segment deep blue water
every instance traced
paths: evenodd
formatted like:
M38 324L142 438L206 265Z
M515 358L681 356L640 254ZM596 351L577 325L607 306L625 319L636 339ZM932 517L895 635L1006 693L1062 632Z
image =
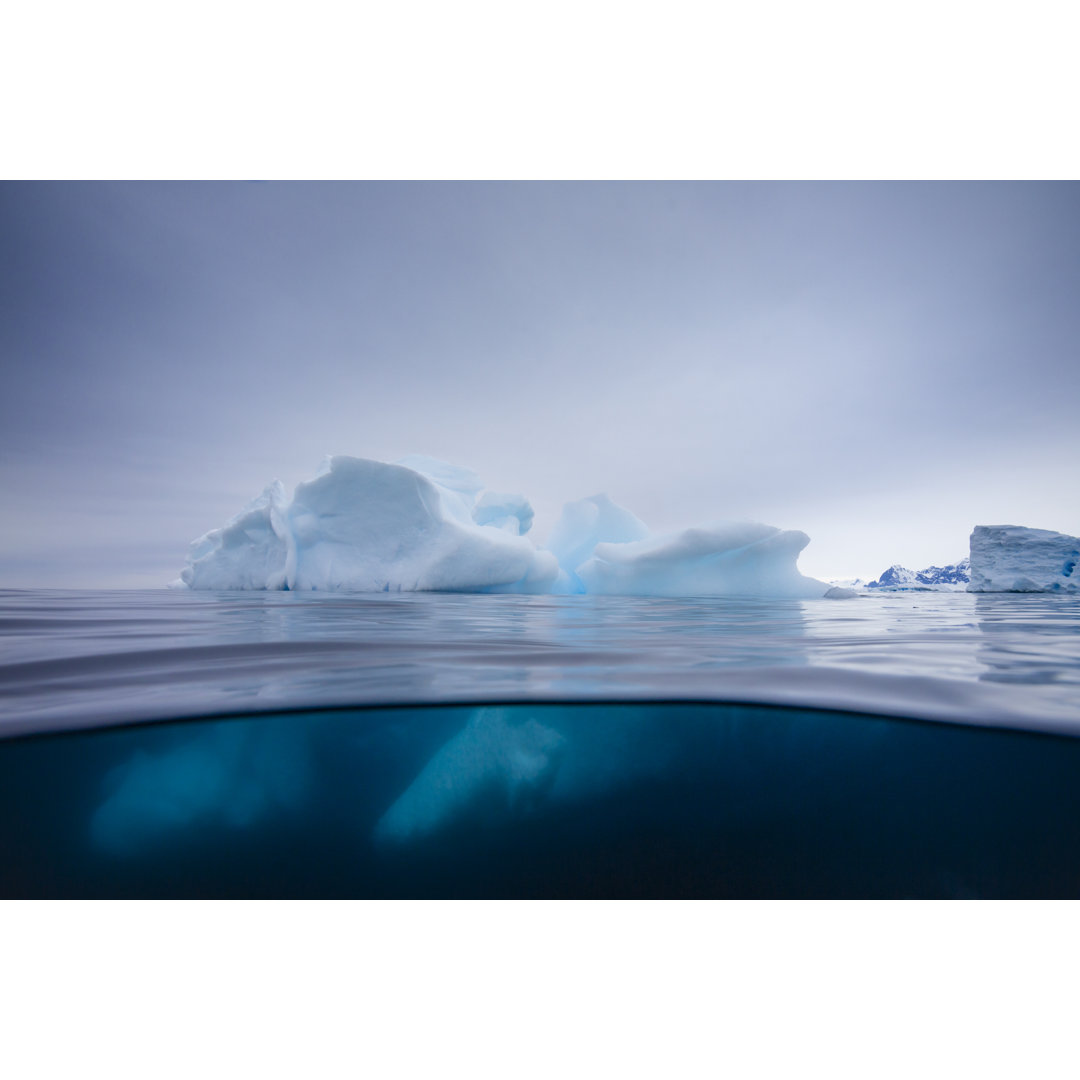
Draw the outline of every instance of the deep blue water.
M909 594L811 602L488 596L13 592L0 593L0 749L0 894L7 896L380 896L394 897L867 896L1078 896L1080 890L1080 600L1060 597Z

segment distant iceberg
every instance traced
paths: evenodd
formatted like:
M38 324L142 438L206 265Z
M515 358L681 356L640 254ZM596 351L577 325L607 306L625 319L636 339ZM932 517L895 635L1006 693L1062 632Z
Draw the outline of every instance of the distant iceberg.
M317 478L298 485L291 501L277 480L229 522L194 541L176 587L213 590L245 589L374 592L442 591L684 596L707 595L821 597L828 586L797 572L797 557L809 541L805 533L752 523L694 528L655 537L639 519L601 494L567 504L545 550L528 537L534 513L525 495L488 492L473 471L416 455L391 464L339 455L329 458Z
M1045 592L1080 593L1080 538L1048 530L1003 525L999 526L976 526L970 537L971 580L967 589L971 592Z

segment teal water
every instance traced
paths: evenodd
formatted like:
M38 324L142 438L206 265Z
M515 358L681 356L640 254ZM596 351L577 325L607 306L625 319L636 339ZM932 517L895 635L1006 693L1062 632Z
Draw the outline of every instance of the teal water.
M807 602L484 596L326 596L8 591L0 594L0 896L713 897L1077 896L1080 885L1080 599L1057 597L912 594Z
M0 893L26 897L1025 897L1080 896L1080 741L1058 736L785 708L719 705L620 704L338 710L142 725L14 739L0 745Z

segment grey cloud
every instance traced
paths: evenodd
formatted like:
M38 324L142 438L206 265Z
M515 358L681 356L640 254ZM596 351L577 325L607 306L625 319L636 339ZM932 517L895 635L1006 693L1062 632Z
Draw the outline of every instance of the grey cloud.
M5 494L34 527L5 530L0 568L33 565L45 585L79 565L88 585L121 581L127 557L110 558L108 539L160 552L162 582L177 570L171 552L227 516L275 474L290 484L310 475L327 451L390 459L415 450L468 464L499 489L522 488L535 502L541 536L563 500L606 489L658 528L718 517L754 516L811 531L810 572L863 572L908 557L952 558L966 540L963 513L1040 514L1027 524L1080 532L1077 501L1061 483L1077 458L1080 190L1073 184L193 184L0 184L0 357L4 374L0 428ZM922 494L923 522L911 518L910 489ZM42 535L64 537L44 559Z

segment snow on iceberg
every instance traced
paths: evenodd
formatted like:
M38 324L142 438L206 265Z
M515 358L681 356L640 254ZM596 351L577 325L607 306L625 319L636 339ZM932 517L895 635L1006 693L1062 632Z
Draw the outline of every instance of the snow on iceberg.
M708 595L821 597L828 586L798 573L796 560L808 541L806 534L753 523L695 528L655 538L637 517L601 494L567 504L545 550L528 538L534 514L526 496L483 491L482 483L473 471L416 455L391 464L351 457L329 457L316 479L299 484L290 503L277 481L230 522L194 541L177 585L194 589L250 589L563 593L678 596Z
M1080 593L1080 538L1048 530L1003 525L999 526L976 526L970 537L971 578L968 592L1049 592Z

